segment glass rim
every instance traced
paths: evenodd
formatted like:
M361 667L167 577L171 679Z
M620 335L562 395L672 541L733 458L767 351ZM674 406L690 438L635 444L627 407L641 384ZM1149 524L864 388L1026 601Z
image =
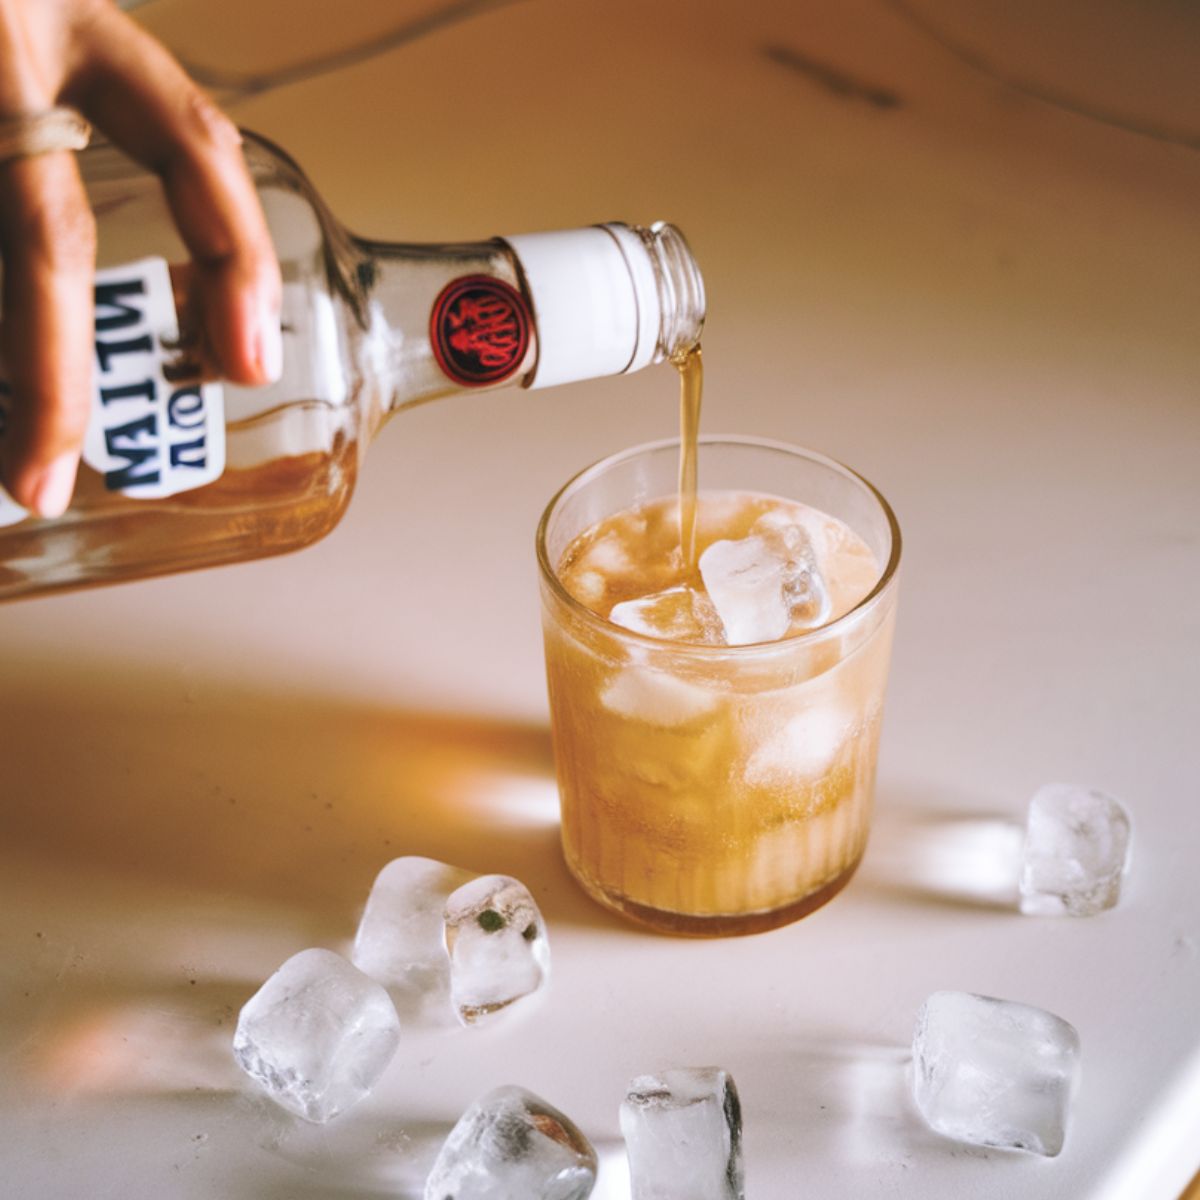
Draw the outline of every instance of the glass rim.
M794 647L814 643L839 630L874 606L894 582L900 564L902 541L899 523L889 502L869 480L843 463L820 452L780 440L750 435L709 433L698 437L698 446L727 445L775 451L815 462L839 473L863 487L879 505L887 523L891 539L890 555L874 586L858 603L834 620L817 627L774 640L736 645L715 645L676 641L640 633L610 621L579 601L564 587L548 557L546 542L551 519L565 497L607 469L628 460L680 446L680 437L665 438L635 445L596 460L575 473L555 492L543 511L536 530L536 551L540 573L557 599L579 618L645 645L705 656L749 655L765 653L784 645Z

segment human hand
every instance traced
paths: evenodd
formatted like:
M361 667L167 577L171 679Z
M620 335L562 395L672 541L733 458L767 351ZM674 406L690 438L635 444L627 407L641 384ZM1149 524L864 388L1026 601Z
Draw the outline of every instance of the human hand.
M114 143L160 176L173 217L192 258L206 350L222 374L238 384L256 385L277 379L281 366L279 270L258 200L243 162L238 131L187 76L167 51L108 0L0 0L0 124L66 105L78 110ZM0 259L4 260L0 345L13 395L0 465L0 477L12 498L42 517L60 516L70 501L91 403L95 227L73 154L63 150L0 160Z

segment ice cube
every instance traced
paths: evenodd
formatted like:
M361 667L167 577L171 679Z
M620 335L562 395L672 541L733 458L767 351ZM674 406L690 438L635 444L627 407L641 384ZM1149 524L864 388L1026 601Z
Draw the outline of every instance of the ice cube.
M306 949L286 961L242 1008L234 1037L234 1054L240 1066L284 1108L312 1122L324 1123L357 1102L369 1092L393 1058L399 1042L400 1022L386 990L339 955L324 949Z
M1028 914L1090 916L1114 906L1119 900L1122 876L1128 865L1131 827L1129 816L1119 801L1099 791L1068 784L1050 784L1039 789L1030 801L1020 883L1021 910Z
M461 1023L468 1025L536 991L549 975L549 946L544 921L532 896L521 882L503 875L488 875L477 878L457 889L448 899L445 908L445 936L451 963L451 1000Z
M1055 1157L1062 1149L1072 1099L1078 1084L1080 1065L1079 1036L1073 1027L1057 1015L1023 1004L961 992L943 991L929 996L918 1015L913 1044L914 1071L913 1088L917 1107L932 1128L945 1136L975 1144L1025 1150Z
M830 608L829 596L820 568L819 549L826 547L828 539L825 531L829 523L811 510L805 509L794 513L783 510L769 510L756 521L750 533L763 539L768 548L785 563L783 590L791 625L815 628L828 620Z
M742 539L714 541L700 556L699 566L704 585L722 623L728 645L738 645L779 640L795 626L815 627L828 618L829 601L806 531L797 524L764 523L767 518L760 518L752 534Z
M790 611L784 593L784 562L772 552L762 537L752 536L736 540L718 540L709 545L700 556L699 567L705 587L721 620L728 645L738 645L777 640L786 634L790 624Z
M575 598L595 612L603 602L607 588L607 583L605 578L600 572L583 570L572 576L570 589Z
M749 533L778 538L785 544L799 549L810 548L818 564L825 562L830 551L838 548L847 528L839 521L825 513L795 502L782 507L772 507L763 512L750 528Z
M588 568L606 576L625 575L635 567L624 539L619 531L613 530L592 542L584 551L582 560Z
M355 966L390 989L394 1000L410 1017L442 1001L448 1010L449 963L444 934L444 907L450 894L471 879L470 872L421 856L404 856L391 861L376 875L356 935L352 956Z
M745 765L745 778L753 786L777 787L817 779L829 770L852 730L853 717L839 705L822 706L813 705L786 719L780 729L760 737L752 717L746 724L756 743Z
M674 1069L633 1079L620 1110L620 1124L629 1159L633 1200L742 1200L744 1193L741 1141L741 1111L736 1086L726 1071L716 1067Z
M515 1086L503 1086L481 1097L464 1113L447 1138L425 1183L425 1200L583 1200L591 1194L596 1180L597 1160L594 1149L570 1119L532 1093Z
M671 641L715 645L724 644L724 632L721 619L709 597L685 585L615 604L609 615L610 621L634 632Z
M699 686L663 670L636 664L618 670L602 690L600 698L605 707L617 714L654 725L668 727L682 725L708 714L716 707L718 696L713 690Z

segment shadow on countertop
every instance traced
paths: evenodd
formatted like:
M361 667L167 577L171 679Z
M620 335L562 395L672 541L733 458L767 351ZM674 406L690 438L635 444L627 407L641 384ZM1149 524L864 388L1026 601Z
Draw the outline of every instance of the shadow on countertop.
M154 675L100 666L55 664L30 687L31 670L6 671L0 686L0 739L5 767L5 791L0 801L0 842L8 852L216 893L345 915L345 935L349 937L376 872L400 854L422 854L475 871L512 874L530 885L551 922L614 928L620 923L586 898L569 877L558 845L558 813L549 730L543 725L455 714L384 710L317 696L260 692L182 677L179 671Z
M913 904L1007 914L1019 911L1019 881L1024 830L1020 811L1005 812L993 806L981 806L977 797L932 797L916 788L880 787L869 845L853 885L857 892Z

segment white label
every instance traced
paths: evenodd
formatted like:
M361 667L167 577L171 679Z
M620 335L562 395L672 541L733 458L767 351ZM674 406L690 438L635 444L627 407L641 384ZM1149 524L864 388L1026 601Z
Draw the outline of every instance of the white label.
M169 269L164 259L150 258L95 273L95 362L91 411L83 448L83 461L102 475L107 488L135 498L163 498L219 479L225 467L225 430L222 385L185 378L167 379L180 365L177 318ZM0 487L0 528L24 520L29 514ZM10 386L0 378L0 440L4 434L11 404Z
M177 345L179 335L169 269L164 259L152 258L96 272L95 294L96 361L92 411L84 442L83 460L103 477L107 488L135 498L162 498L207 484L221 476L225 463L223 398L220 385L189 378L170 380L166 375L181 361Z

